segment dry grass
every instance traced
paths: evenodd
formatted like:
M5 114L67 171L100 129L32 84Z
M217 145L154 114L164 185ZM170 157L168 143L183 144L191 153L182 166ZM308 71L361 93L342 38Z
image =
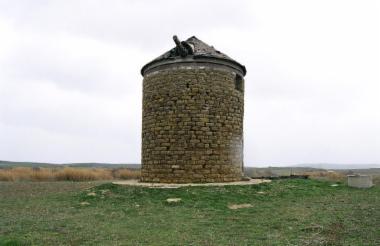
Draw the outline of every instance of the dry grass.
M63 170L61 170L55 173L54 176L56 180L63 181L80 181L99 180L108 180L112 179L112 176L110 170L97 168L63 168Z
M376 185L380 185L380 175L372 175L373 179L373 183Z
M113 172L113 177L117 179L123 179L121 180L128 179L136 179L140 178L141 173L140 170L131 169L127 169L123 168L124 169L114 169Z
M140 171L123 168L118 169L98 168L75 168L71 167L57 168L40 168L18 167L12 168L0 169L0 181L82 181L103 180L126 179L136 179L140 177Z
M301 174L306 175L310 175L308 176L312 179L321 180L326 180L336 182L347 182L347 175L350 175L356 173L356 172L344 170L340 171L329 171L325 170L327 171L316 171L304 172ZM358 173L364 174L372 176L372 180L374 185L380 185L380 173L378 172L365 172L363 173L359 171Z
M308 172L304 172L303 175L308 175L310 178L315 179L323 179L331 181L345 181L346 179L346 174L342 173L343 172L329 171L312 171Z

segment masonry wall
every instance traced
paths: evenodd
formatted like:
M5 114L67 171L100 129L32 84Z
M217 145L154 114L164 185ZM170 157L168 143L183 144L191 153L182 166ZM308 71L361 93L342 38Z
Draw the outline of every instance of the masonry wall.
M243 120L244 98L244 82L241 77L236 77L235 73L227 69L189 66L169 68L145 75L143 83L143 109L142 132L142 181L147 182L179 183L196 182L224 182L241 180L243 161Z

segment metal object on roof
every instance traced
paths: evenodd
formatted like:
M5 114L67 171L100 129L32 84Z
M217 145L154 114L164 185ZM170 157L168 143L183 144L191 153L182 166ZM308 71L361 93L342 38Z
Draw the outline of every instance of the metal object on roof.
M210 46L194 36L191 37L185 41L180 42L177 36L173 36L173 39L176 45L176 46L167 52L148 63L141 69L141 74L144 76L146 72L154 70L159 67L168 65L178 63L190 64L207 63L226 66L234 70L244 76L246 72L245 66L242 65L228 56L215 49L213 46Z

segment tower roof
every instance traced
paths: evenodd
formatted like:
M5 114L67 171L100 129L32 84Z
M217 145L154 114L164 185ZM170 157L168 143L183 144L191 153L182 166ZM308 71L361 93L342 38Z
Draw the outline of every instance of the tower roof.
M207 63L223 65L227 66L239 71L243 76L246 74L245 66L242 65L228 56L217 50L212 46L205 43L194 36L190 37L185 41L180 42L176 35L173 38L177 46L173 48L150 62L145 65L141 70L141 74L144 76L145 72L158 67L175 63Z

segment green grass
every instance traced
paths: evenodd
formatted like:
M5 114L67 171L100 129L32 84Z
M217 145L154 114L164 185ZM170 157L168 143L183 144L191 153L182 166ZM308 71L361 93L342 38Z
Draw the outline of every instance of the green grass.
M280 180L271 183L251 186L199 187L184 187L176 189L156 189L120 186L107 183L81 182L33 182L0 182L0 245L380 245L380 187L362 190L350 188L342 184L332 188L331 183L313 180ZM229 204L251 203L253 207L234 210L228 209ZM166 204L166 198L182 198L179 204Z

